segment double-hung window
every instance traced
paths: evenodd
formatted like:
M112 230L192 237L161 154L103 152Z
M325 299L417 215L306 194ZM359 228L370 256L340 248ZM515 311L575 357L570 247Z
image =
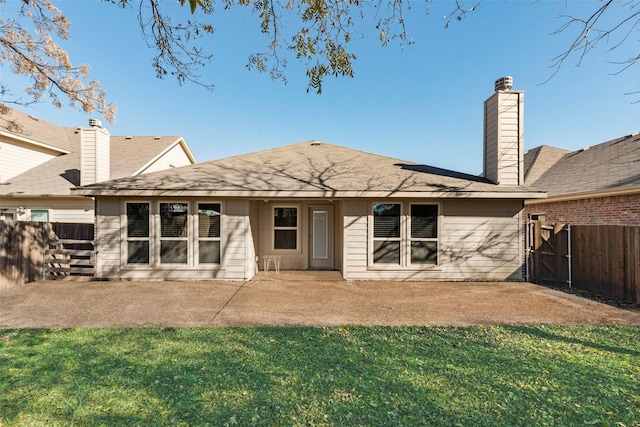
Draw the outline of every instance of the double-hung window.
M221 221L221 207L220 203L198 203L198 264L220 264Z
M149 203L126 203L127 227L127 264L150 264L150 214Z
M188 203L181 202L177 203L159 203L160 235L160 264L187 264L188 260Z
M372 207L373 230L372 235L372 261L374 265L407 267L421 265L435 265L438 261L438 204L405 204L403 209L403 203L375 203Z
M401 204L388 204L378 203L373 205L373 262L377 264L391 264L400 265L401 255Z
M299 219L298 207L288 206L277 206L273 208L273 250L298 250Z
M410 227L410 264L437 264L438 242L437 243L438 233L437 221L438 215L438 205L430 204L411 204Z

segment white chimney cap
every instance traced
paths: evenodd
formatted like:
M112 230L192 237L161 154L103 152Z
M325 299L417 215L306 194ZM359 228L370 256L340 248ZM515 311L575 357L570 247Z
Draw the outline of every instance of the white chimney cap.
M102 124L100 120L96 119L89 119L89 126L92 127L97 127L101 128L102 126Z
M508 90L510 90L513 86L513 78L510 76L504 76L495 81L495 91Z

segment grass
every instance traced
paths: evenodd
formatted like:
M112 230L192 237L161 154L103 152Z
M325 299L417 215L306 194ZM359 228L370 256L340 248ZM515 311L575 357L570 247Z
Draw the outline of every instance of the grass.
M637 426L640 422L640 327L578 326L516 326L508 327L450 328L398 327L150 329L0 330L0 426L106 425L314 426L434 425L439 426Z

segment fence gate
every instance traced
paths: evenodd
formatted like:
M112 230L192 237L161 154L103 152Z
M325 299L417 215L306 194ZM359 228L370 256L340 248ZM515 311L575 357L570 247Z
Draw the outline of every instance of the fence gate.
M568 234L564 224L549 224L539 221L533 221L530 223L531 231L531 236L529 262L531 281L535 283L543 285L564 286L568 285L568 270L569 266L568 239Z
M45 277L47 280L76 279L80 276L91 277L95 275L95 255L94 242L91 240L58 239L48 241L45 247L44 255Z

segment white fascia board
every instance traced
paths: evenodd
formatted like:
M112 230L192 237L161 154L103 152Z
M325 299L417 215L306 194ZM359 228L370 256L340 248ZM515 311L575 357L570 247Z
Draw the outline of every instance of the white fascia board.
M155 162L163 156L177 145L181 145L187 156L191 162L193 164L197 163L195 157L189 148L185 141L183 137L179 137L178 139L170 144L162 151L157 155L150 160L132 174L131 176L135 176L139 175Z

